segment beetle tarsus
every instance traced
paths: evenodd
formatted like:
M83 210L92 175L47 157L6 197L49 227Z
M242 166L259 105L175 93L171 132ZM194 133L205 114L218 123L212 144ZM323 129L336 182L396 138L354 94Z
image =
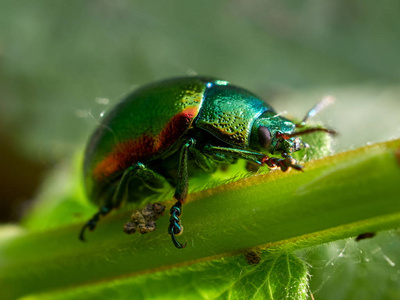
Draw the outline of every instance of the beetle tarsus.
M93 231L95 227L95 226L92 221L91 219L90 221L89 221L85 224L81 230L79 237L80 240L84 242L86 241L85 236L84 238L84 234L87 228L89 228L90 231Z
M170 219L170 224L168 228L168 233L170 234L172 241L176 248L181 249L186 247L187 243L183 244L182 244L176 239L176 235L178 235L183 231L183 227L181 226L179 217L181 214L181 209L182 203L178 200L172 207L170 211L171 216Z
M111 209L109 207L105 206L104 206L100 208L99 212L98 212L95 214L93 216L82 228L79 235L79 239L84 242L86 241L84 234L87 228L91 231L93 231L96 227L98 220L99 222L100 216L103 216L109 213Z
M94 215L92 219L91 219L85 224L81 230L79 237L80 240L84 242L86 241L84 234L87 228L91 231L93 231L95 229L97 221L99 220L99 213L98 213Z
M178 231L175 229L182 230L182 226L178 225L180 227L175 227L175 225L170 224L169 228L168 229L169 233L171 236L172 241L176 248L181 249L185 248L187 245L187 243L183 244L180 243L176 238L175 233L176 235L175 231ZM177 233L179 234L181 231Z
M294 159L289 155L285 153L282 153L282 155L283 159L275 157L273 157L265 156L261 161L262 164L266 164L269 168L273 169L274 168L279 168L284 172L285 172L291 168L292 168L298 171L303 171L303 166L296 164L296 160Z
M84 236L85 229L87 228L87 225L83 225L85 226L81 229L79 236L79 238L82 242L86 242L86 240Z

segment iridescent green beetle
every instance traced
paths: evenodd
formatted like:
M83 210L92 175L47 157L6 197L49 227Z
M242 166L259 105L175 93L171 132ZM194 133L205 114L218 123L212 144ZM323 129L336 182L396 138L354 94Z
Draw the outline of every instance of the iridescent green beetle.
M305 146L297 136L316 131L329 131L322 128L312 128L295 133L296 127L301 127L307 118L320 109L319 105L311 110L299 125L279 115L267 104L249 91L230 84L226 81L200 77L186 77L167 80L145 86L134 92L116 106L104 119L91 138L86 149L84 165L85 186L89 198L101 208L82 228L80 239L84 240L84 232L87 228L92 231L100 218L121 205L124 199L131 202L140 201L146 196L172 186L175 190L174 197L177 201L170 210L170 223L168 231L176 248L186 247L176 240L176 236L183 231L180 223L181 207L187 196L188 188L188 177L202 171L213 173L219 163L233 163L239 158L260 165L266 165L271 168L277 167L284 171L290 169L303 170L289 154ZM282 158L270 157L265 153L280 153Z

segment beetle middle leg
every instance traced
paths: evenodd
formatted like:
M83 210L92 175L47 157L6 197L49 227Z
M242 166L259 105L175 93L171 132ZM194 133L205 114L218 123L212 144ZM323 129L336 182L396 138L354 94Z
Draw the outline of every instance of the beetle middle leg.
M168 228L168 232L171 236L172 241L177 248L185 248L187 243L183 244L176 240L176 235L182 233L183 228L180 222L180 218L182 211L182 204L187 197L188 189L188 157L190 148L195 145L195 139L189 138L182 146L179 158L178 175L178 179L177 186L175 192L174 197L177 201L170 210L171 217L170 218L170 224Z
M190 147L189 149L197 165L202 169L208 173L213 173L216 171L217 167L217 163L209 157L205 156L202 152L195 147Z

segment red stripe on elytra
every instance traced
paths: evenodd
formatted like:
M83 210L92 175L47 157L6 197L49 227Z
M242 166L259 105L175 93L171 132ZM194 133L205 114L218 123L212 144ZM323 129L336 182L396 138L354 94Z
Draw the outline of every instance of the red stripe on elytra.
M163 130L157 135L151 136L145 133L136 139L134 140L130 140L119 143L115 146L109 155L96 165L93 172L93 177L97 180L101 180L117 172L125 169L139 161L145 161L161 151L165 150L180 138L189 127L198 112L198 107L190 107L172 117Z

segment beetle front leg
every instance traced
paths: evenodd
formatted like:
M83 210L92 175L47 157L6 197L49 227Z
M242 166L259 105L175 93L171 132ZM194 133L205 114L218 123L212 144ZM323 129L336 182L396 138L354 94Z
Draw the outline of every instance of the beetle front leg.
M193 157L196 163L200 168L209 173L213 173L216 171L217 167L217 166L216 162L209 157L205 156L202 152L195 147L190 147L189 149L191 154Z
M215 161L222 163L230 163L233 159L238 158L244 159L250 161L259 165L262 165L261 159L266 156L264 154L256 152L240 149L214 146L210 145L206 145L203 149L203 153L208 156Z
M179 159L178 176L178 182L174 196L177 201L172 207L170 211L171 216L170 219L170 224L168 228L168 232L171 236L171 238L175 246L180 249L185 248L187 244L182 244L176 239L176 235L182 234L183 228L180 222L180 218L182 211L181 207L183 203L187 196L188 190L188 156L190 147L195 144L195 140L193 138L189 138L183 145L181 150Z
M232 148L218 147L206 145L203 150L205 154L217 160L224 156L228 157L232 157L244 159L250 162L256 163L261 166L265 164L270 168L278 167L284 172L291 168L301 171L303 167L297 164L296 160L286 153L281 153L283 159L275 157L270 157L262 153L255 152L241 149Z
M262 164L266 164L269 168L274 168L278 167L284 172L285 172L290 168L292 168L299 171L303 171L303 166L297 164L297 161L289 155L285 153L280 154L282 155L283 159L282 159L275 157L263 156L265 157L261 160Z

